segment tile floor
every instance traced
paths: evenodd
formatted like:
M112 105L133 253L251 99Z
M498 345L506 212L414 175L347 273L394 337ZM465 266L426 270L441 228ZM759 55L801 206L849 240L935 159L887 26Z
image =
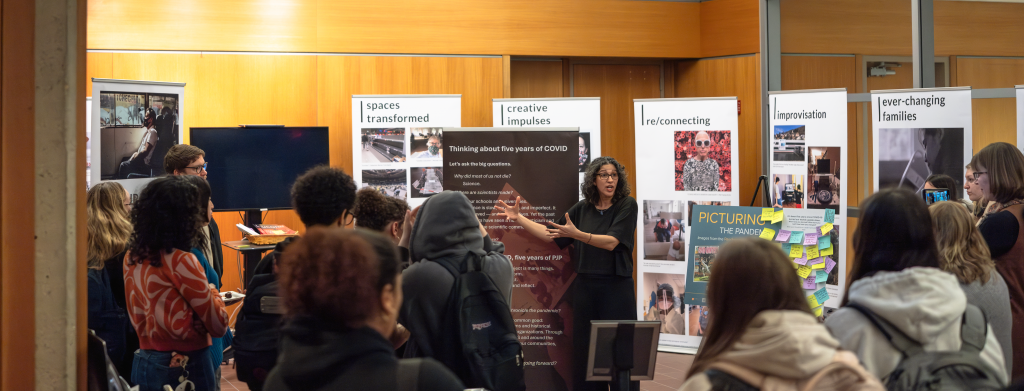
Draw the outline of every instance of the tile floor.
M659 352L656 365L655 380L641 382L641 391L675 391L682 385L686 371L688 370L693 360L693 356L691 355L668 353ZM249 389L247 385L237 379L234 368L230 365L224 365L222 368L221 391L248 391Z

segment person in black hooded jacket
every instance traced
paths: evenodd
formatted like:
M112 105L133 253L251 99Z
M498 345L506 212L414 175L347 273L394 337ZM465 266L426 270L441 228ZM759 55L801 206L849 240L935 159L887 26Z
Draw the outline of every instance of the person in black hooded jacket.
M431 197L421 206L413 224L410 248L411 264L403 273L403 289L408 296L401 309L399 320L413 334L406 348L405 357L436 357L434 346L445 332L442 328L447 302L455 277L442 265L433 261L443 258L465 259L467 254L471 252L482 258L483 272L491 277L494 283L508 302L511 298L513 267L510 261L504 254L504 244L491 240L478 219L468 198L461 192L445 191ZM460 373L461 368L452 368L454 372Z
M277 365L268 376L264 389L275 391L357 390L362 391L400 391L414 389L426 391L462 391L465 387L452 372L436 361L429 359L399 360L394 353L395 346L401 345L410 335L396 323L402 300L402 277L399 271L399 255L393 243L381 235L370 231L323 227L313 227L286 249L280 263L280 289L287 319L282 332L281 351Z

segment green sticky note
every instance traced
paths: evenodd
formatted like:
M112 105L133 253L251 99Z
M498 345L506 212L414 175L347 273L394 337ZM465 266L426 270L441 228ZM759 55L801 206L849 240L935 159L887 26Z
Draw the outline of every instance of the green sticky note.
M792 232L791 233L789 243L796 244L801 244L803 241L803 237L804 233L801 231L794 231Z
M828 277L828 272L827 272L823 270L817 270L816 273L815 283L822 283L827 281Z
M828 223L834 223L835 210L828 208L826 208L825 214L824 221Z
M826 302L829 298L829 295L826 289L826 288L823 287L814 293L815 299L816 297L817 302L822 304Z

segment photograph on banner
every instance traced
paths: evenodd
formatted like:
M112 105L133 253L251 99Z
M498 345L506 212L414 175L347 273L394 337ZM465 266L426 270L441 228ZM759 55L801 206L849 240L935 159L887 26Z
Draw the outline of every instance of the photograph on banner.
M687 209L687 226L692 226L693 218L693 207L696 205L705 205L726 206L730 206L733 204L729 201L711 201L705 200L703 201L691 200L687 202L686 211Z
M804 191L803 184L803 175L781 174L774 174L772 181L773 185L772 188L774 204L773 206L781 208L803 208Z
M709 311L707 305L686 305L688 329L687 334L688 336L702 337L707 329L709 317Z
M373 170L362 170L361 175L362 180L360 188L369 187L373 188L379 191L384 195L405 200L408 192L407 186L406 173L406 169L377 169Z
M686 317L685 308L682 303L682 293L685 289L686 282L684 274L644 273L641 293L643 293L641 307L644 314L644 320L662 322L661 333L666 334L686 335Z
M879 148L876 153L878 157L879 175L879 188L896 187L904 187L920 194L928 177L932 175L947 175L952 177L958 189L962 188L965 168L964 143L964 128L882 128L878 130Z
M406 160L405 137L405 128L365 128L361 130L363 142L363 163L380 163L403 162Z
M831 209L838 214L841 200L841 167L842 155L840 147L809 147L807 182L807 209Z
M794 161L801 162L805 161L806 145L806 126L802 125L779 125L773 127L774 137L773 135L772 154L774 161Z
M685 261L685 244L686 240L685 227L682 221L684 202L674 200L644 200L642 207L642 212L644 216L644 223L642 227L644 260Z
M718 191L727 192L732 190L731 172L732 154L732 146L730 140L730 130L713 130L709 131L675 131L675 161L676 173L675 182L677 191Z
M412 197L420 197L425 198L439 193L443 191L443 167L413 167L411 170L411 181Z
M179 103L177 94L137 93L102 91L100 95L100 111L99 122L102 144L101 154L103 158L100 167L102 180L120 179L153 178L164 174L163 160L168 150L173 146L178 144L180 123L177 115Z
M952 178L964 198L965 193L963 189L965 169L973 154L973 135L971 91L969 87L954 87L881 91L872 91L872 128L874 188L903 187L921 194L929 177L933 175L947 175Z
M580 173L584 173L591 160L590 152L591 150L591 133L580 131L578 139L579 144L578 155L579 163L578 170Z
M415 162L430 159L438 160L443 158L443 145L442 128L410 128L410 136L411 140L410 147L410 161Z
M406 200L412 208L420 205L426 198L443 190L442 170L444 149L442 134L443 127L456 127L461 125L461 95L352 95L352 119L353 177L357 184L376 188L386 195ZM401 178L402 183L395 183Z

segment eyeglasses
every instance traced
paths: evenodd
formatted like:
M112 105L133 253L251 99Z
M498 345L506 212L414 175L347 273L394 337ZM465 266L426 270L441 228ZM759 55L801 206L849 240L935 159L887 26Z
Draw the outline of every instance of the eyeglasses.
M987 172L979 172L975 171L977 172L973 172L973 176L975 181L977 181L980 177L980 175L989 173Z
M697 147L709 147L711 144L710 140L695 140L695 142L694 142Z
M203 165L199 166L184 167L187 169L192 169L196 171L196 172L207 171L208 163L204 163Z
M614 179L618 179L618 175L615 173L600 173L596 176L602 180Z

